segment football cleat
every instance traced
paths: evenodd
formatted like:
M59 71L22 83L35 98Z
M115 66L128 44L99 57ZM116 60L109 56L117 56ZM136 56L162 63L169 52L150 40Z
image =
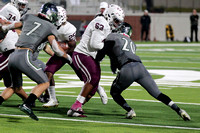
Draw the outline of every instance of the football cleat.
M106 93L103 87L99 86L98 87L97 92L99 95L103 104L107 104L108 100L108 98Z
M19 106L19 109L25 113L31 118L34 120L38 121L39 120L35 114L33 113L32 109L25 104L23 104Z
M131 118L136 117L136 114L134 110L133 109L131 110L128 112L127 111L126 118L129 119L133 119Z
M44 104L43 105L44 108L55 107L57 107L59 104L57 100L50 99L48 103Z
M49 97L50 96L46 95L41 94L38 98L38 99L41 103L45 103L49 102Z
M181 109L180 110L178 113L184 121L190 121L192 119L190 117L185 110Z
M87 117L87 116L82 114L84 113L81 107L81 110L75 111L71 109L68 110L67 115L67 116L74 117Z

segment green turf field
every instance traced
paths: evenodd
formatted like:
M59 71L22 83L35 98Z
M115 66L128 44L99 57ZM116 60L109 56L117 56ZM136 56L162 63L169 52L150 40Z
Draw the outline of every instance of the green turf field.
M184 121L173 111L168 107L152 98L144 89L134 82L127 90L123 92L123 96L127 99L128 103L133 107L138 117L131 119L125 119L125 111L113 101L109 93L110 87L116 75L113 75L110 70L108 57L101 62L102 70L102 79L101 77L100 85L104 87L109 98L108 105L103 105L97 93L86 105L82 106L88 117L84 118L77 118L67 117L66 112L74 102L83 84L77 77L69 66L65 66L55 75L56 87L56 94L60 103L58 108L43 108L41 103L37 100L36 103L36 108L33 109L35 114L39 117L39 121L35 121L31 119L18 109L17 105L22 103L21 99L18 96L14 95L0 106L0 133L33 133L37 132L46 133L64 132L75 133L117 133L156 133L160 132L167 133L200 133L200 66L200 44L192 43L148 43L144 44L138 41L137 46L137 53L141 58L146 67L152 75L162 92L166 94L182 108L186 110L191 117L192 121ZM24 77L24 88L28 93L36 84L25 76ZM39 58L45 62L48 60L49 56L42 51ZM0 90L1 92L4 88L2 81L0 81Z

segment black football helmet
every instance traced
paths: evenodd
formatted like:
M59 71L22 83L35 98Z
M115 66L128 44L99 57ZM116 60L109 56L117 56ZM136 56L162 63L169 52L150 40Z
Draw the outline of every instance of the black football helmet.
M48 20L52 23L55 24L58 19L57 16L58 18L58 11L56 5L55 5L51 3L46 3L41 6L39 14Z
M119 28L118 32L120 33L124 33L130 36L132 35L132 26L129 24L125 22L123 22L121 27Z

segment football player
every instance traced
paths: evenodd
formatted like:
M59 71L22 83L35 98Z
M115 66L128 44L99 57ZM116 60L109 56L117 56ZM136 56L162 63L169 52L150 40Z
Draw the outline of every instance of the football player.
M72 55L72 51L73 53L75 46L76 48L76 29L74 25L67 21L67 14L66 10L62 7L61 6L57 6L58 12L58 20L56 25L58 26L58 40L59 42L63 42L67 44L69 48L68 48L66 52L70 55ZM46 64L46 68L45 71L50 81L50 86L48 89L50 100L49 99L48 103L44 104L43 107L54 107L58 106L58 102L56 98L55 91L55 84L53 76L55 72L56 72L63 66L67 63L72 67L78 76L80 78L81 78L80 73L75 69L73 64L72 63L70 64L69 62L62 58L57 56L58 55L53 55L48 61ZM102 99L103 104L106 104L107 102L107 95L104 95L107 93L105 93L103 88L99 86L98 89L100 93L99 93Z
M190 116L184 110L179 108L169 97L161 92L153 79L142 63L139 57L135 54L136 48L135 44L134 43L130 38L130 37L132 33L132 28L129 24L124 22L119 31L121 33L113 33L109 34L104 43L104 47L99 51L96 57L96 61L101 61L105 55L108 55L113 62L114 62L115 66L119 71L116 78L113 82L111 88L110 93L116 103L120 105L121 107L127 111L127 113L126 118L130 119L136 116L134 109L130 107L126 101L122 96L121 93L131 85L134 81L141 85L141 86L145 88L148 93L155 98L173 109L179 115L184 119L182 120L188 121L190 120Z
M15 43L17 42L18 38L18 32L20 30L10 30L6 32L0 31L0 54L1 52L0 59L0 79L3 78L4 84L7 88L3 91L0 97L0 105L11 96L14 92L14 90L8 87L12 86L11 85L11 78L8 69L8 61L11 53L14 51L15 47ZM28 1L26 0L11 0L11 2L5 5L0 11L0 16L1 24L8 24L17 21L19 21L21 17L21 15L26 13L28 8ZM23 89L21 90L15 90L15 93L19 95L23 100L27 98L28 96Z
M24 102L24 103L19 106L20 110L26 113L30 117L35 120L38 120L37 116L34 114L31 108L31 104L34 103L37 98L49 87L49 83L48 79L46 75L38 63L37 60L33 60L33 54L37 49L40 44L45 41L48 40L55 54L66 59L67 60L72 61L71 57L65 53L63 49L59 46L56 40L57 32L57 28L54 24L56 23L57 19L57 9L55 5L51 3L46 3L41 7L40 11L37 16L29 14L25 15L19 22L15 22L9 25L4 25L0 28L4 31L6 31L12 29L19 28L23 26L22 32L16 44L16 48L14 52L10 55L8 66L11 76L12 80L12 86L11 88L15 90L21 90L22 88L22 84L23 80L22 77L22 73L23 73L32 80L36 82L38 84L32 90L29 96Z
M67 20L67 14L66 10L62 7L61 6L57 6L58 12L58 20L56 23L56 24L58 27L58 35L57 37L59 42L67 43L65 44L68 45L68 48L66 52L70 55L72 55L72 51L73 53L75 46L76 48L76 27L69 22ZM49 99L48 103L44 104L43 107L53 107L58 106L58 102L56 98L55 91L55 84L53 76L55 72L56 72L63 66L67 63L73 68L73 64L68 61L64 58L60 57L55 54L48 60L47 64L46 62L46 67L45 71L47 75L50 82L50 85L48 89L50 100Z
M124 13L121 7L112 4L104 13L104 16L101 16L97 17L90 22L83 35L80 41L79 45L77 45L73 53L72 60L73 58L73 63L76 68L81 74L82 78L84 82L84 87L83 85L82 89L75 102L68 111L67 114L68 116L81 117L85 117L85 115L83 115L82 105L90 99L96 92L99 85L101 71L99 63L95 61L95 58L98 50L102 49L104 44L103 42L109 33L110 34L112 28L118 28L118 27L124 19Z

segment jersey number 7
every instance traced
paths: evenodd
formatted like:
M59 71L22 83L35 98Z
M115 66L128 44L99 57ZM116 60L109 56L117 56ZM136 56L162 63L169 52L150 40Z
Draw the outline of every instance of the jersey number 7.
M41 26L41 24L37 22L34 22L34 23L36 26L30 31L26 34L28 36L36 30Z

